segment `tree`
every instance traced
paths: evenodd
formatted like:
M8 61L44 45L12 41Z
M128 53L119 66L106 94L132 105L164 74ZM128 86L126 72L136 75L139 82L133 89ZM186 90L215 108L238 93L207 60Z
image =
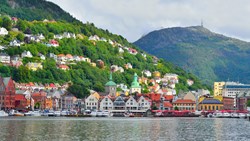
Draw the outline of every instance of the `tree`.
M174 110L178 110L177 111L179 110L177 106L176 107L175 105Z
M11 20L7 17L4 17L2 21L2 26L8 30L11 30L12 26Z
M16 37L19 41L24 41L25 36L24 35L23 33L19 33Z
M88 89L84 87L81 87L83 86L76 84L71 85L68 89L68 91L78 98L83 98L89 95L90 93Z
M24 20L19 19L16 26L17 26L19 30L24 31L26 30L27 26L27 22L22 21Z

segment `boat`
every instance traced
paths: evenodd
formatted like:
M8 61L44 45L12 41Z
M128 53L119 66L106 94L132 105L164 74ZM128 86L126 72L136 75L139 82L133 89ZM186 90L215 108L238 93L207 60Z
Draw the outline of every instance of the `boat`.
M49 110L48 114L46 115L51 116L55 116L55 112L53 110Z
M110 117L111 115L109 111L93 111L89 114L93 117Z
M32 111L32 116L41 116L41 112L39 111Z
M218 118L222 118L223 116L224 115L220 112L215 112L217 113L213 113L213 117Z
M242 113L239 113L239 118L246 118L246 114Z
M61 110L60 116L65 116L69 115L69 112L65 110L63 110L62 112Z
M32 111L29 111L25 113L24 112L24 116L32 116Z
M222 114L222 117L225 118L230 118L232 116L228 113L226 112Z
M16 111L15 111L13 115L14 116L24 116L24 114L20 112Z
M207 116L208 118L212 118L213 116L212 112L211 114L210 112Z
M1 110L0 111L0 117L5 117L9 115L5 112L6 111Z
M239 114L237 113L231 113L231 118L239 118Z
M132 113L130 112L128 113L124 113L124 116L127 117L132 117L136 116Z
M162 117L163 115L163 113L161 112L156 112L155 116L158 117Z
M54 111L54 116L60 116L61 115L61 111Z

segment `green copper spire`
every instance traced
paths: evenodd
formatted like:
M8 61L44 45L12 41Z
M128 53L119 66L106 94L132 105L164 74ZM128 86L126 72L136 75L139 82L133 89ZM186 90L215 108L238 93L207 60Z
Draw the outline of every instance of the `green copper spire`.
M106 83L105 86L116 86L116 83L112 81L112 73L110 73L109 78L109 82Z
M109 78L110 81L112 81L112 73L111 71Z
M138 78L137 74L135 72L133 81L132 83L131 86L133 88L140 88L142 86L139 85Z

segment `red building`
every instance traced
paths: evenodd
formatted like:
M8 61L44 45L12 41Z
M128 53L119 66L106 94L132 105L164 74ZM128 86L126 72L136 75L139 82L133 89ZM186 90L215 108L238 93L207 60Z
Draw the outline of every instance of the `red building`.
M223 102L223 109L226 110L234 110L235 109L234 104L234 98L230 97L223 97L222 104Z
M6 110L12 109L15 108L15 93L16 95L15 87L14 83L11 77L3 77L5 78L0 77L0 108Z
M28 100L24 97L26 96L22 94L16 94L15 97L15 109L19 110L23 110L27 109L30 105L30 100Z

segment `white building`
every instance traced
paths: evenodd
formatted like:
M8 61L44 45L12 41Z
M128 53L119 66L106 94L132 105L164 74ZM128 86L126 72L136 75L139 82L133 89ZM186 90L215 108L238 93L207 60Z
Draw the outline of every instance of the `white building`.
M9 45L12 46L20 46L21 44L21 42L17 40L12 40L14 41L11 41Z
M3 63L9 64L10 62L10 56L8 54L4 53L0 53L0 62Z
M134 96L129 96L129 98L126 102L126 110L130 111L133 110L137 110L138 109L138 105L137 101L132 97Z
M243 92L248 91L250 90L250 84L243 84L235 82L226 82L223 88L222 92L222 96L226 97L230 97L234 98L234 106L236 106L236 99L239 94Z
M86 109L91 110L98 110L99 104L98 106L99 102L98 103L99 99L100 98L98 98L93 94L90 95L90 96L85 99L85 103Z
M26 57L30 58L33 57L33 56L30 51L24 51L21 55L22 58Z
M100 110L112 110L113 108L113 102L110 98L110 96L106 95L108 96L106 96L101 100L100 105Z
M147 77L151 77L152 75L152 73L148 70L144 70L142 73Z
M3 27L1 27L0 30L0 36L8 35L8 33L7 29L6 29Z
M151 108L151 103L149 99L142 96L138 99L138 110L145 110L146 111Z

